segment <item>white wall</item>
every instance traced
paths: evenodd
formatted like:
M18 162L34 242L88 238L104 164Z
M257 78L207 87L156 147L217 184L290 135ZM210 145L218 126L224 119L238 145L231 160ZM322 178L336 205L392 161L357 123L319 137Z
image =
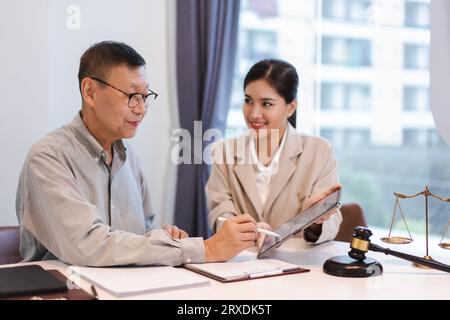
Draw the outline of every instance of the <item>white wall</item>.
M446 143L450 146L450 127L449 123L450 115L450 1L446 0L431 0L431 77L430 81L431 89L430 93L431 99L431 107L438 131Z
M171 14L172 3L164 0L134 0L130 1L110 0L19 0L15 1L2 1L0 12L0 71L1 114L0 121L0 177L0 225L17 225L14 205L17 182L23 161L30 146L46 133L71 121L80 107L77 77L79 59L84 50L93 43L103 40L116 40L128 43L141 53L148 63L150 87L160 95L135 138L131 142L148 176L155 210L157 214L156 224L172 222L173 201L176 170L170 163L170 129L176 126L175 107L171 96L176 92L169 85L174 82L170 78L171 67L169 45L173 30ZM66 22L72 17L66 11L71 4L80 7L81 29L69 29Z

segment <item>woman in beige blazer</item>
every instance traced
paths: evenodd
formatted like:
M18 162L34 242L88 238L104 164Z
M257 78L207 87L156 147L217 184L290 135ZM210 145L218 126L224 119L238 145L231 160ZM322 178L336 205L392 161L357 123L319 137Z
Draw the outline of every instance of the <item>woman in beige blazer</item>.
M213 161L212 170L206 188L210 227L216 232L222 224L217 217L224 217L232 223L234 217L243 214L250 214L258 223L259 227L274 229L307 208L338 185L337 168L336 161L330 144L322 138L301 134L288 124L288 118L296 111L297 99L298 76L294 67L288 63L280 60L263 60L254 65L248 73L244 81L245 98L243 112L249 131L240 137L218 142L213 148ZM339 209L335 211L305 230L303 237L308 241L318 243L333 239L337 234L342 218Z

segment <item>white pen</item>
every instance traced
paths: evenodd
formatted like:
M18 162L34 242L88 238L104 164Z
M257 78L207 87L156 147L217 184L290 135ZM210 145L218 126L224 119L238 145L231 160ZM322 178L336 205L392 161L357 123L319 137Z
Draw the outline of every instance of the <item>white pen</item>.
M264 234L269 235L275 237L280 237L280 235L276 233L265 229L259 228L257 228L258 232ZM222 221L223 222L227 220L226 218L222 217L217 217L218 221Z
M275 275L283 274L283 270L279 269L274 269L276 270L262 272L252 273L249 276L249 278L254 278L265 277Z

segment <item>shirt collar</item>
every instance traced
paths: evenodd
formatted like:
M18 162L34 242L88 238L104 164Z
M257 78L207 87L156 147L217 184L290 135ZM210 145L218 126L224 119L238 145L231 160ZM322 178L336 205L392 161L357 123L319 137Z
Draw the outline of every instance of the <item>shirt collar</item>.
M83 122L80 111L69 125L73 132L75 136L80 142L87 150L96 161L106 156L105 152L102 147L92 134L91 134ZM113 143L113 149L118 153L120 157L124 160L126 159L126 148L123 142L120 138L119 140Z
M256 147L255 138L250 135L250 152L252 163L256 163L256 167L258 172L271 175L278 170L279 163L281 154L284 148L285 143L289 128L287 125L285 131L279 147L272 159L272 161L266 167L259 159L256 152Z

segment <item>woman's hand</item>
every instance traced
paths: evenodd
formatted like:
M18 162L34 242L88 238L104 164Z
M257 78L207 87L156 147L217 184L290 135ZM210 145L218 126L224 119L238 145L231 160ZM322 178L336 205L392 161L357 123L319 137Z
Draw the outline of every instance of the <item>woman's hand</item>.
M262 233L258 233L257 237L255 241L255 244L257 248L260 248L263 244L264 243L267 236L267 235ZM269 231L273 231L272 227L267 223L265 222L257 222L257 228L262 229L268 230Z
M331 188L319 193L313 195L307 199L306 200L303 209L304 210L308 209L310 207L321 200L335 191L341 188L341 185L337 184L332 187Z
M314 222L314 224L321 224L328 220L328 219L336 213L338 209L333 209L335 210L332 210L327 213L319 218L319 219Z
M258 222L256 223L257 227L258 228L270 231L273 231L272 227L267 223L265 222Z
M306 200L305 203L303 210L305 210L312 206L332 193L337 190L341 188L341 185L337 184L332 187L331 188L319 193L313 195ZM336 213L336 209L334 209L322 216L314 222L316 223L314 224L321 224L326 221L333 215Z

